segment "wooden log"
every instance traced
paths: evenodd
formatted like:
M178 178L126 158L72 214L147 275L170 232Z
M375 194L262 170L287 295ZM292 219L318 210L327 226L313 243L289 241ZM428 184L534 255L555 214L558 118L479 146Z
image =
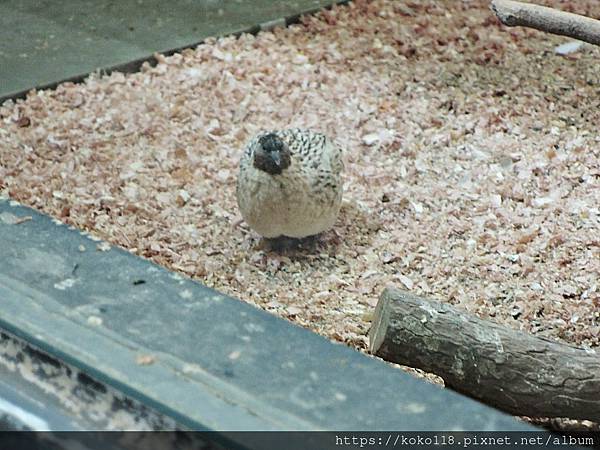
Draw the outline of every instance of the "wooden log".
M375 310L373 324L369 333L370 351L388 361L420 369L441 376L448 387L512 414L533 417L563 417L600 422L600 356L592 350L586 350L519 332L479 318L448 305L424 299L396 289L388 288L382 294Z
M491 8L503 24L509 26L523 26L554 34L566 36L596 45L600 45L600 21L591 18L538 5L509 0L491 0Z

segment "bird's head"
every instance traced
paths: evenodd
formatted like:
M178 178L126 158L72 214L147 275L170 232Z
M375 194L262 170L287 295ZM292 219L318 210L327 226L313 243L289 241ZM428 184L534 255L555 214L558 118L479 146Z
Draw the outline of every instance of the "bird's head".
M278 175L291 165L291 155L288 145L279 137L273 133L269 133L260 137L257 142L254 150L253 163L254 167L267 173L273 175Z

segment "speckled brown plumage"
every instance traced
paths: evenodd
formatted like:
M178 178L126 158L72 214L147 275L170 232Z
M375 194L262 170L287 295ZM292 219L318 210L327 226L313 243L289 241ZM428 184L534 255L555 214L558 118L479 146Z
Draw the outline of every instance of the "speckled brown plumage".
M276 238L282 236L301 238L314 235L330 229L336 220L341 205L342 193L342 184L341 175L343 168L341 149L324 135L310 130L290 129L261 133L248 144L241 159L237 188L237 199L242 216L252 229L266 238Z

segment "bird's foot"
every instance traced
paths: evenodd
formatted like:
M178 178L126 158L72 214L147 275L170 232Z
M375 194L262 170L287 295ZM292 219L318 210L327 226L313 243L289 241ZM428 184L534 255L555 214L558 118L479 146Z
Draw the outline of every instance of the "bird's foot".
M290 238L286 236L280 236L276 238L263 238L259 244L259 249L268 252L272 251L276 252L281 253L288 251L297 247L299 239Z
M342 236L334 229L332 229L328 234L327 243L336 247L342 243L343 241Z
M297 239L298 242L297 247L300 249L312 252L316 251L318 246L322 243L320 237L322 236L319 234L315 235L304 237L306 238Z
M321 240L321 234L317 235L314 235L302 238L293 238L285 236L281 236L276 238L263 238L257 247L258 250L262 250L268 252L286 253L291 251L310 252L315 252L323 243Z

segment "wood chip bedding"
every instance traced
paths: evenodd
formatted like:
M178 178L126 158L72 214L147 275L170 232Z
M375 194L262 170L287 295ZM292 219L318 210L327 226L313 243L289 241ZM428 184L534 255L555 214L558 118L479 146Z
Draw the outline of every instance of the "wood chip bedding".
M403 2L390 0L358 1L302 19L301 24L238 38L209 39L204 44L158 60L156 67L145 64L139 73L94 74L81 84L66 83L51 91L31 92L25 100L5 102L0 109L0 189L3 194L213 287L357 349L365 350L371 313L383 288L390 283L418 294L449 302L504 325L582 346L599 345L600 317L600 108L600 49L587 45L565 57L554 53L553 48L567 40L534 31L501 27L484 0ZM243 146L257 131L292 127L311 128L331 136L345 149L344 202L335 230L324 235L317 250L296 250L280 254L261 250L259 239L241 220L235 198L237 167ZM548 1L544 4L600 18L600 5L596 0Z

